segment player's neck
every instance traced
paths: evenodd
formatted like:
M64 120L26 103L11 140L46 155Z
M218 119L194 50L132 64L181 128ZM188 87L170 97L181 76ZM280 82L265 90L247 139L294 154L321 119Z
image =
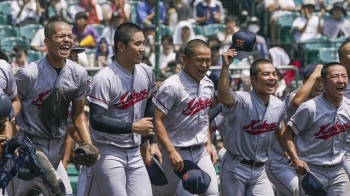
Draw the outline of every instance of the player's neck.
M263 102L264 104L268 104L269 103L270 95L268 94L264 94L260 92L255 89L253 89L258 98L260 98Z
M46 57L48 62L52 67L57 68L63 68L65 64L65 59L58 57L54 56L56 55L51 54L47 54L47 56Z
M337 108L340 104L342 100L342 97L341 99L337 98L333 98L333 97L329 95L325 92L323 95L326 100L335 107Z
M133 74L134 70L135 64L130 62L131 61L127 61L120 57L120 54L118 57L117 55L115 59L117 63L122 67L128 71L132 74Z

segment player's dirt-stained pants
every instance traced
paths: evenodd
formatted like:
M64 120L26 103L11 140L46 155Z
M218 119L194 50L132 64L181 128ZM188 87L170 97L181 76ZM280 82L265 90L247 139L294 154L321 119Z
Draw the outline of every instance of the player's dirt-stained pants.
M321 166L316 166L309 164L308 165L309 169L322 181L327 188L329 196L350 196L350 184L349 179L346 173L342 164L339 164L336 166L325 168ZM301 184L303 177L303 176L298 175L299 181L299 186L300 196L305 196L305 194Z
M100 152L100 159L95 165L90 168L92 175L91 180L86 183L84 195L89 196L151 196L152 192L151 185L148 174L141 156L140 147L128 148L122 148L106 144L96 144L96 146Z
M265 171L265 166L258 167L252 168L251 166L245 165L240 162L242 158L237 156L233 156L226 152L223 158L222 163L220 174L220 179L222 190L222 195L225 196L270 196L274 195L273 189Z
M344 168L350 180L350 142L347 142L346 149L345 148L345 153L343 163Z
M42 166L46 171L47 175L39 177L43 180L39 181L34 180L30 181L25 181L18 179L16 176L7 187L8 194L11 196L15 195L18 196L24 196L29 195L33 196L38 195L42 192L44 196L52 195L59 196L67 195L66 192L65 187L56 170L57 169L62 157L64 141L64 137L54 140L48 141L47 139L34 136L21 131L18 133L18 137L22 137L27 136L31 140L33 144L36 148L36 152L38 159Z
M209 155L206 150L204 144L201 148L193 151L187 150L179 150L179 148L175 148L182 158L184 160L189 160L195 163L204 171L211 177L211 182L206 192L201 195L211 196L215 196L219 195L217 179L215 170ZM173 171L171 164L169 162L169 156L165 149L160 147L161 152L163 161L162 165L168 181L168 184L163 186L156 186L154 192L154 196L174 196L176 192L182 192L176 189L179 187L180 179Z
M271 150L269 155L269 159L266 163L266 171L268 178L270 181L275 187L277 196L293 196L298 190L299 183L298 182L298 177L295 171L294 167L289 166L289 159L288 159L284 156L277 153Z

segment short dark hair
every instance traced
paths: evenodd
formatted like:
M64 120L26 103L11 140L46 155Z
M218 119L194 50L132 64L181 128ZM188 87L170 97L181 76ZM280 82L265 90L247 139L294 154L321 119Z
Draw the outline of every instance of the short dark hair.
M191 57L189 56L194 55L194 51L195 49L200 47L209 48L209 47L208 43L200 39L194 39L190 41L189 41L186 45L184 49L184 55L188 57Z
M171 35L167 34L166 34L161 37L161 41L162 43L167 40L170 44L173 44L173 37Z
M60 24L64 24L70 26L70 24L62 20L52 20L54 21L50 21L44 28L44 32L45 38L51 38L56 32L56 28L55 30L56 25Z
M117 49L117 44L118 42L122 42L123 44L127 45L128 43L134 35L134 34L138 32L142 32L141 28L137 25L133 23L129 22L127 22L119 25L116 30L114 36L114 44L115 52L117 55L118 47Z
M221 42L217 36L218 35L212 35L208 37L207 41L208 45L211 41L214 41L218 43L218 45L221 45Z
M75 20L81 19L82 18L86 20L88 20L88 16L86 12L78 12L75 16Z
M340 64L342 63L336 62L331 62L329 63L328 63L322 67L321 74L321 78L326 79L328 74L328 71L330 67L337 66L337 65L341 66L345 68L344 65Z
M339 58L343 58L344 56L344 50L343 52L345 45L346 45L350 43L350 40L348 40L343 43L341 45L338 50L338 54Z
M266 59L257 59L259 60L255 60L250 67L250 76L258 77L257 76L260 70L258 66L261 64L272 64L272 62Z

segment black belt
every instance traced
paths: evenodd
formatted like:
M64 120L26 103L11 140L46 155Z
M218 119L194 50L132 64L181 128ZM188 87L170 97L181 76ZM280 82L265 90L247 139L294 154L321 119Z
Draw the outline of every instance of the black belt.
M247 165L253 168L257 168L261 167L265 165L265 162L256 162L253 160L246 160L244 159L239 162L245 165Z
M338 166L339 166L339 164L331 165L313 165L312 163L312 166L320 167L325 168L332 168Z
M203 146L203 144L199 145L195 145L186 147L180 147L177 149L181 150L185 150L194 151L201 149Z

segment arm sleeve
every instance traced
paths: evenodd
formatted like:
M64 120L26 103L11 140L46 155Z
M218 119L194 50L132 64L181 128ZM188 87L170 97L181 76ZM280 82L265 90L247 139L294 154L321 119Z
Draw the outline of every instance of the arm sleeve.
M147 19L148 13L147 15L146 9L144 4L146 3L142 2L140 3L138 3L137 6L137 21L138 23L142 23L142 22L146 17Z
M78 90L74 96L74 101L79 101L83 99L84 97L85 99L85 94L89 84L87 83L88 79L88 74L86 70L84 68L84 71L79 74L80 77L78 83L79 81L79 86Z
M145 109L144 117L151 117L153 118L152 123L155 124L154 113L154 106L152 102L152 97L149 97L147 100L146 106ZM155 134L153 135L146 136L146 137L149 141L151 143L157 143L157 139ZM155 128L154 131L155 133Z
M310 120L312 117L312 113L309 108L307 104L308 102L304 103L302 103L299 107L296 112L291 118L287 124L287 125L291 127L296 135L300 134L300 133L304 132L308 129Z
M167 115L171 108L175 105L178 95L177 89L174 84L169 84L163 83L153 100L154 105L166 115Z
M214 107L208 110L209 120L209 122L212 122L215 118L217 116L222 112L222 107L224 107L220 104L219 104Z
M117 119L113 119L109 117L106 116L107 111L108 110L103 107L99 105L93 103L89 103L90 109L90 119L91 127L95 130L106 133L111 134L127 134L132 133L132 122L127 122L121 121Z
M229 119L231 119L240 113L246 105L247 105L245 100L243 96L242 94L242 96L236 92L232 92L235 101L233 106L230 108L226 108L228 107L223 106L222 111L222 115ZM250 96L247 92L245 96L250 98Z
M17 87L14 75L10 65L8 64L7 63L8 70L6 70L7 78L8 81L6 94L8 95L10 99L13 99L17 94Z
M30 76L29 72L31 71L25 68L21 68L15 75L18 94L19 99L22 100L28 93L31 89L30 88L31 84L32 86L34 81Z

